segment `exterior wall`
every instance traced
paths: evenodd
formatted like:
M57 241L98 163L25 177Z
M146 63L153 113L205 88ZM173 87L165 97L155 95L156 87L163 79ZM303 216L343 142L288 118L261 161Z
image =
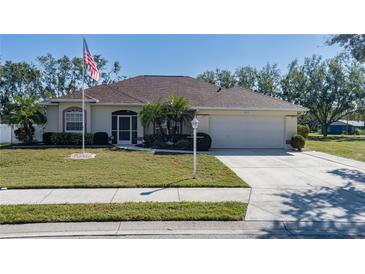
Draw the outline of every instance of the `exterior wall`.
M91 105L91 132L107 132L109 136L111 136L112 124L111 118L112 116L112 112L122 110L128 110L136 112L138 114L142 107L130 106L109 106ZM140 118L137 114L138 120L137 118L137 140L141 140L143 137L143 132L144 130L141 124Z
M222 117L227 116L237 116L246 117L251 119L255 117L275 117L283 119L283 134L284 138L283 143L288 145L288 141L290 141L291 137L297 133L297 112L293 111L255 111L233 110L228 110L206 109L197 111L197 117L200 123L199 124L198 132L203 132L211 134L211 116L218 116ZM142 107L136 106L100 105L85 103L87 132L107 132L110 137L112 133L111 118L112 112L120 110L130 110L139 113ZM51 132L63 132L63 111L68 108L73 107L82 107L81 103L60 103L57 105L49 105L47 111L47 120L46 131ZM137 126L137 140L141 141L145 133L148 134L152 134L152 126L146 127L144 130L138 115ZM191 134L192 132L191 124L188 122L183 123L182 132L184 134Z
M50 105L52 106L47 106L47 121L45 129L46 132L59 132L59 109L58 111L59 106L57 105Z
M111 122L112 112L120 110L128 110L133 111L137 113L141 110L141 107L131 106L105 106L85 103L86 117L86 132L90 132L93 133L101 131L102 132L107 132L110 137L111 135L111 128L112 130ZM83 104L76 102L78 103L60 103L57 105L51 105L47 106L47 117L46 132L64 132L64 110L65 110L71 107L77 107L81 108ZM143 138L143 128L140 121L138 116L137 127L137 138L139 139Z
M75 107L82 108L82 104L78 102L74 102L76 103L59 103L58 110L58 132L64 132L64 110L69 109L67 108ZM85 103L86 117L86 132L88 133L92 132L91 129L91 122L92 124L91 117L91 110L90 103Z
M297 116L295 115L287 115L285 118L285 135L286 147L288 147L290 146L290 142L292 137L297 134Z

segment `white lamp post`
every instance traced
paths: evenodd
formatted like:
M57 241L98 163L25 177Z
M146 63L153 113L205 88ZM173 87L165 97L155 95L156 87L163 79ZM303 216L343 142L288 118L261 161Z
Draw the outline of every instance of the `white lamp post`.
M194 116L194 118L191 122L193 129L193 161L194 161L193 176L194 180L196 177L196 163L197 165L196 157L197 143L196 138L196 133L199 123L199 122L196 116Z

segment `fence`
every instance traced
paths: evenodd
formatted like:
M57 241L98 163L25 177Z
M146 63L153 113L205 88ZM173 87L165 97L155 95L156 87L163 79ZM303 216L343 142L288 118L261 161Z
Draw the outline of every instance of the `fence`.
M10 143L10 144L21 143L17 139L14 133L14 131L19 127L15 125L0 124L0 142L1 144ZM33 140L36 141L41 142L42 140L42 135L44 131L44 126L36 125L34 125L35 131L33 136Z

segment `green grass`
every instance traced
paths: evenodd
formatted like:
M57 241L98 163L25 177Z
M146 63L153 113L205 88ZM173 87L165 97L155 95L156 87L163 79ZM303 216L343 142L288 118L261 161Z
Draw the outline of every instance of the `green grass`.
M334 155L343 157L357 160L365 162L365 141L349 140L347 141L343 139L324 139L320 140L306 140L306 149L328 153Z
M194 180L192 176L193 163L191 155L184 154L164 155L158 155L148 152L143 152L115 150L109 148L99 149L87 149L87 152L96 153L96 159L80 160L70 159L65 156L80 150L76 149L61 149L52 148L48 149L0 149L0 186L10 188L55 188L108 187L249 187L237 175L213 156L209 155L198 155L198 161L197 170L198 178Z
M100 222L113 221L210 221L238 221L243 220L246 212L247 204L236 202L174 202L162 203L144 202L142 203L99 204L73 204L51 205L4 205L0 206L0 224L40 223L51 222L79 222L96 221Z

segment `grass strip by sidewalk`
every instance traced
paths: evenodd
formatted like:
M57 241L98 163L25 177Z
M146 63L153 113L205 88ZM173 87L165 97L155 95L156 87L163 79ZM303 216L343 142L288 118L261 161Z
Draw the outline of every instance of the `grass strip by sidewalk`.
M238 221L243 220L246 212L247 204L239 202L138 202L140 203L131 202L129 203L107 204L64 204L58 205L54 204L36 205L0 205L0 224L42 223L51 222L82 222L95 221L99 222L114 221Z

